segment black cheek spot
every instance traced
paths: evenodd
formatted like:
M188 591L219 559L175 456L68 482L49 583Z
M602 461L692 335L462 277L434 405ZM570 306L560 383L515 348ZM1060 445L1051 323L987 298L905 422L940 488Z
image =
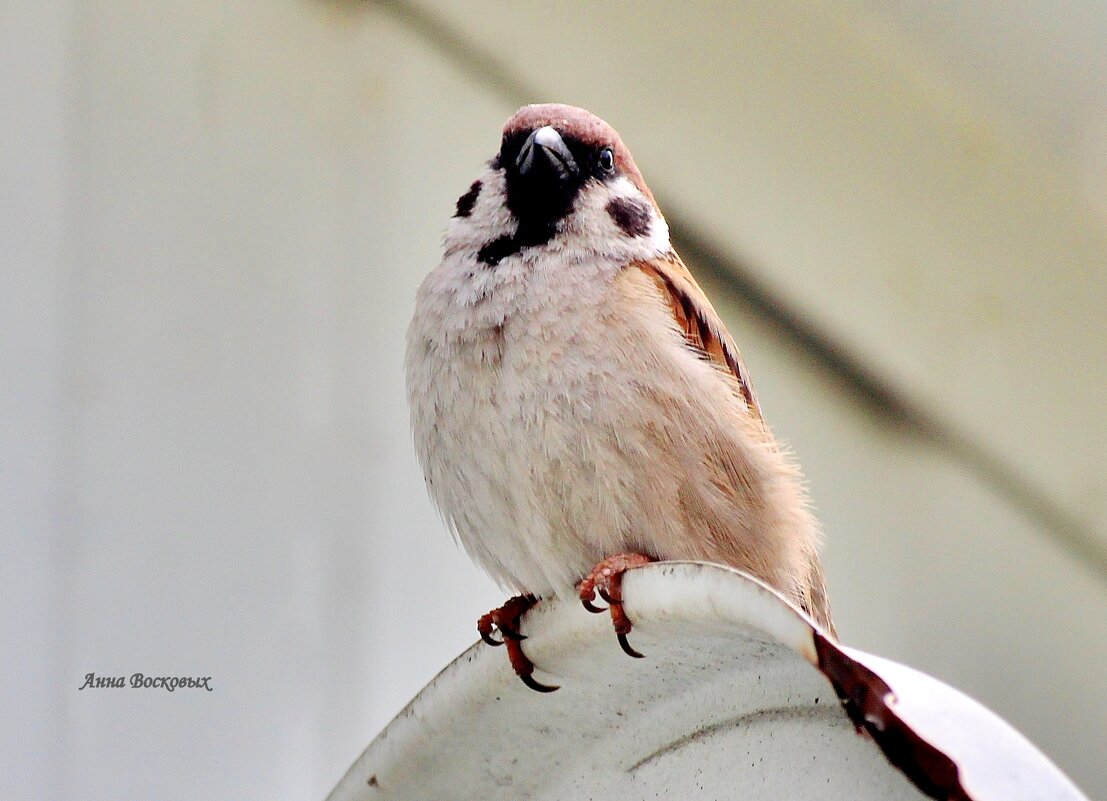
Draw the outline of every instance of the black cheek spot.
M471 213L480 193L482 186L481 180L478 180L473 182L469 190L457 199L455 217L468 217Z
M614 197L607 203L606 210L613 221L627 236L634 237L648 236L650 229L650 215L649 210L643 202L635 199L623 197Z

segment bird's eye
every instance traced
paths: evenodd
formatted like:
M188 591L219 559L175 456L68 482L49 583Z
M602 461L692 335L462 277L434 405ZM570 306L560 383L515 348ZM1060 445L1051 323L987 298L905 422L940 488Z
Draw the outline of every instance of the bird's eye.
M605 147L600 152L598 158L598 163L601 170L606 173L609 173L613 171L615 166L615 161L613 151L611 147Z

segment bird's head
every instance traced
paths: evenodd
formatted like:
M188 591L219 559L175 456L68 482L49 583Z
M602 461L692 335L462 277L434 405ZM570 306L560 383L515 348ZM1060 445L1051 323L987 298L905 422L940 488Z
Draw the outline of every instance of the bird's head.
M645 254L668 249L668 231L663 218L630 153L615 130L602 119L581 108L559 104L541 104L522 107L505 123L499 152L488 164L488 171L459 199L456 217L471 218L473 224L487 233L497 221L515 230L501 234L499 245L482 254L496 262L530 247L545 245L559 235L573 238L573 244L604 252L625 250L630 243L636 243Z

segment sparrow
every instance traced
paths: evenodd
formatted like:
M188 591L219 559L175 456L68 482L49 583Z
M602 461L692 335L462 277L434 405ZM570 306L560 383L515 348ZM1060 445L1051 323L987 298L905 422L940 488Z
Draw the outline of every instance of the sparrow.
M506 643L512 667L532 690L555 690L533 678L534 666L520 649L519 617L541 597L577 597L593 612L596 592L606 599L620 643L631 656L640 656L626 641L632 625L622 608L622 572L654 560L704 560L732 566L768 583L833 635L818 550L821 537L799 468L767 427L738 348L710 302L671 245L665 219L625 144L613 127L584 109L556 103L524 106L505 123L499 150L460 199L445 232L442 262L420 284L407 337L405 367L414 443L430 495L457 541L502 588L518 595L477 621L482 638L493 645Z

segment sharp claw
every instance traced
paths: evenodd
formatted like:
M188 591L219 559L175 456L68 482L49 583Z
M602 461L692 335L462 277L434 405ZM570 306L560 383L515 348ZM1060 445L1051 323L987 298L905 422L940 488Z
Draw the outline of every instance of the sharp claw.
M517 641L522 641L528 638L526 636L521 634L510 627L500 624L499 629L503 637Z
M603 613L607 609L602 607L598 607L593 604L588 600L581 599L581 602L584 608L588 611L592 613L597 614Z
M484 631L480 631L480 636L483 641L489 645L496 647L504 645L501 640L497 640L492 637L490 633Z
M644 658L644 655L635 650L628 642L627 635L623 633L619 633L617 636L620 646L626 654L634 658Z
M536 692L545 693L549 693L558 690L560 686L545 685L538 682L531 675L521 675L520 678L525 685Z
M616 603L604 588L599 588L597 591L603 600L610 604Z

